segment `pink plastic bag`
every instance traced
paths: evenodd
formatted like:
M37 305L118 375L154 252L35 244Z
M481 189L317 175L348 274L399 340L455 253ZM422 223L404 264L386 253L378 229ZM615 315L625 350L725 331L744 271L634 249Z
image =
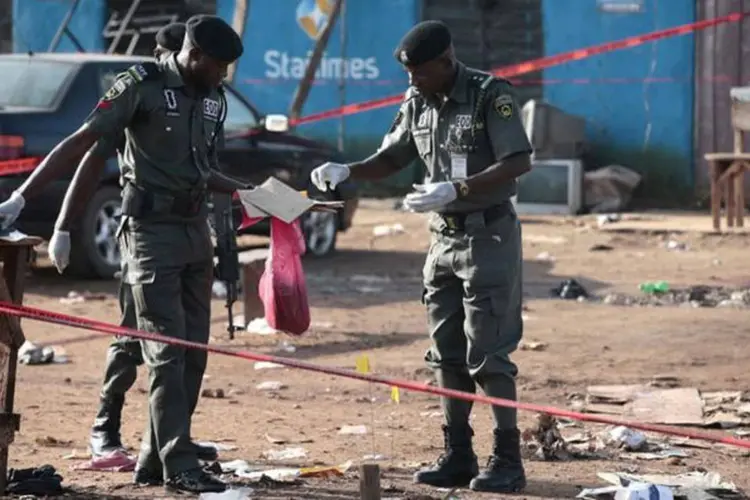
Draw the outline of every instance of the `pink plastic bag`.
M289 224L273 217L270 220L271 232L270 254L266 262L265 270L260 279L258 290L260 298L264 305L265 319L271 328L295 335L302 335L310 326L310 313L305 278L301 260L306 248L304 238L298 221Z

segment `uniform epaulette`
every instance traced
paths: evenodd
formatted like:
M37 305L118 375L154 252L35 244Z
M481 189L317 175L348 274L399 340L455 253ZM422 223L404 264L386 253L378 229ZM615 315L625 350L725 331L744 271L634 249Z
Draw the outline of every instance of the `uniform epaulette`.
M132 66L123 73L117 76L120 77L129 76L137 83L159 79L161 75L161 70L158 64L154 62L144 62Z

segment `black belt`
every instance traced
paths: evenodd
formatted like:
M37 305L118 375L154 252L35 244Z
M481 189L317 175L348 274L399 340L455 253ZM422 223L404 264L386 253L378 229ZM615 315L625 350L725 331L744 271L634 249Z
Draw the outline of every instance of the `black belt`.
M481 212L484 219L485 225L489 225L503 217L512 213L512 204L509 202L491 207ZM468 212L466 213L453 213L439 214L445 223L448 230L457 231L464 231L467 218L475 212Z
M123 201L122 214L136 218L146 218L150 216L160 216L169 215L188 218L198 216L201 212L206 201L206 192L202 190L186 192L168 192L147 190L136 187L129 182L123 190Z

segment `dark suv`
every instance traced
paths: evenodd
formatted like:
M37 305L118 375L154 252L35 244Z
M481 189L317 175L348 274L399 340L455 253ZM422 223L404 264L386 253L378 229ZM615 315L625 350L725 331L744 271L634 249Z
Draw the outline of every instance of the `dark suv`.
M38 163L59 141L79 127L118 74L134 64L149 60L145 57L92 54L13 54L0 55L0 193L0 199L4 199L21 184ZM219 155L222 171L257 184L273 175L295 188L319 196L309 181L310 171L319 163L338 160L338 152L326 145L288 132L286 119L281 115L262 116L235 88L227 86L228 113L225 126L227 140ZM97 190L73 234L70 271L77 276L111 278L119 266L120 256L114 235L118 223L120 208L119 172L115 158L108 160L106 171ZM334 250L338 232L350 226L357 203L356 187L351 183L344 183L329 199L345 200L345 208L337 214L314 213L303 217L302 226L308 245L308 255L325 256ZM38 198L29 200L17 224L19 230L49 239L70 180L69 176L51 184ZM259 224L246 230L255 234L267 234L268 224ZM235 221L240 220L239 207L235 204Z

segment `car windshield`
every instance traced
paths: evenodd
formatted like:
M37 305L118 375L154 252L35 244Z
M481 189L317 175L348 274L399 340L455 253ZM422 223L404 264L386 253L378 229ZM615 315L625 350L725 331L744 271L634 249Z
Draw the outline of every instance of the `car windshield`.
M43 109L51 108L64 83L77 66L71 63L43 60L30 58L25 60L0 60L0 107L27 107Z

